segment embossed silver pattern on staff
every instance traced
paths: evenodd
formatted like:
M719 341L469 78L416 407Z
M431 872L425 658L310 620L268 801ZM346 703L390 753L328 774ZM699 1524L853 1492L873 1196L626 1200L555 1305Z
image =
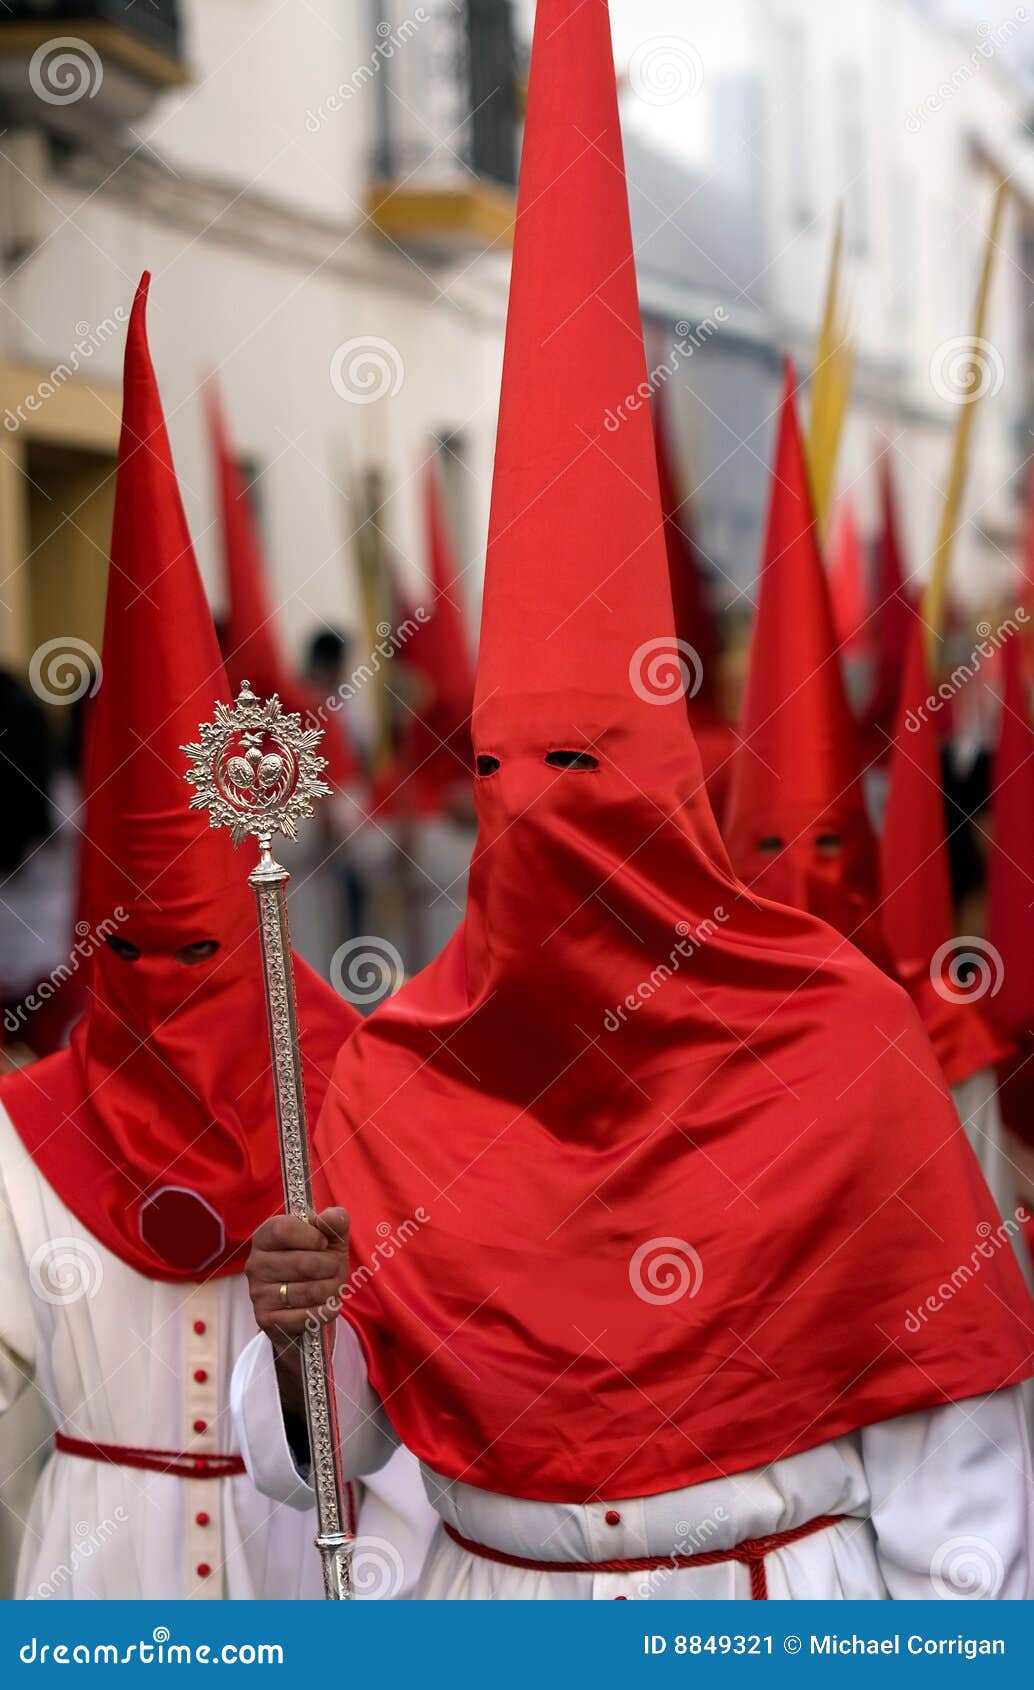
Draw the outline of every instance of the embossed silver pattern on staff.
M212 827L229 826L235 847L251 835L258 843L259 861L247 878L256 895L273 1070L281 1163L287 1213L308 1220L313 1212L307 1128L286 895L289 872L272 857L272 838L279 832L296 839L296 823L313 814L313 800L331 791L320 776L327 762L317 751L322 729L303 729L298 714L283 714L278 696L261 703L244 680L233 708L217 702L215 723L201 724L199 743L182 747L192 764L185 777L197 788L189 807L208 811ZM333 1373L333 1322L303 1332L302 1349L305 1405L318 1521L316 1544L321 1556L326 1599L352 1598L349 1492L342 1473Z

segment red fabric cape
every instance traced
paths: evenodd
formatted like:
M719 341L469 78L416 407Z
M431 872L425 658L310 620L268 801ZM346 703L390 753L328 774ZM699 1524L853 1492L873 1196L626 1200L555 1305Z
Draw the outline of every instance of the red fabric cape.
M130 975L138 1006L128 1022L125 1003L114 1009L101 974L108 959L96 958L90 1006L74 1030L70 1047L0 1080L0 1099L38 1170L88 1232L132 1268L149 1278L171 1281L195 1280L241 1271L257 1226L283 1209L272 1073L266 1038L259 948L251 916L232 942L211 920L187 921L181 931L184 945L214 932L237 947L227 962L182 989L171 972L188 972L164 959L107 964L109 980L117 968ZM356 1022L349 1007L296 957L300 1036L307 1107L312 1122L322 1106L339 1047ZM166 1020L157 1015L151 984L180 989ZM138 925L126 923L125 937L138 935ZM140 971L152 973L146 987Z
M538 0L493 495L473 739L483 770L474 788L480 825L463 926L439 959L370 1017L344 1047L314 1140L323 1193L352 1209L355 1268L342 1304L366 1351L371 1378L405 1444L442 1476L517 1497L574 1501L655 1493L766 1463L874 1421L1012 1384L1029 1373L1030 1304L1011 1250L997 1250L934 1317L925 1303L999 1220L907 994L814 918L753 897L735 880L714 826L681 694L660 702L642 662L650 642L675 640L650 419L637 415L609 434L603 418L645 381L606 0Z

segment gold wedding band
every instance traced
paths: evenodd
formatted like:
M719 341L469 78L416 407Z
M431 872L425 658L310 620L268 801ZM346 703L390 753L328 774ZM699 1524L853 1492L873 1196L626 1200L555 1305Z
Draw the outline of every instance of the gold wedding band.
M281 1307L285 1309L289 1308L289 1293L287 1283L281 1283L279 1287L279 1298Z

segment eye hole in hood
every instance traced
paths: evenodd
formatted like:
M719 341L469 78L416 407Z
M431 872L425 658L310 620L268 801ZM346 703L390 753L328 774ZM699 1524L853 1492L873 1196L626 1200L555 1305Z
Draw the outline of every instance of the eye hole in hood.
M501 766L500 760L496 757L486 754L481 754L476 757L476 773L478 777L483 778L495 773Z
M588 753L570 750L556 750L548 752L544 759L547 765L557 768L584 771L594 770L598 768L598 759Z
M131 942L116 935L105 935L105 942L110 950L121 960L128 963L136 962L142 954L140 948Z

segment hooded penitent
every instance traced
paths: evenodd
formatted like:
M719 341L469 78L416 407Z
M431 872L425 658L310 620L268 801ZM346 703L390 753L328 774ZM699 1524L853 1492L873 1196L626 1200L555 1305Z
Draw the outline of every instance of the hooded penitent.
M343 1051L334 1080L349 1101L327 1104L315 1137L325 1192L352 1209L355 1264L377 1264L344 1300L388 1413L406 1445L440 1474L517 1497L568 1500L650 1494L755 1465L884 1417L990 1389L1025 1375L1027 1340L1010 1310L1025 1299L1017 1270L999 1254L929 1323L909 1313L974 1246L994 1210L908 997L847 944L833 957L827 931L808 916L754 899L733 879L710 812L681 693L664 685L655 659L675 638L650 418L641 411L610 432L604 418L645 379L606 0L538 0L495 468L474 728L479 831L464 923L441 957L372 1015ZM406 1240L383 1259L385 1222Z
M68 1049L2 1082L0 1097L41 1172L88 1231L134 1268L154 1278L193 1278L239 1267L256 1225L283 1205L254 898L246 883L248 862L190 806L183 747L230 695L188 533L147 344L145 275L129 323L101 683L87 741L81 912L91 948L88 1003ZM300 1035L312 1118L323 1100L337 1048L358 1020L354 1011L297 961Z
M359 768L342 719L339 699L321 700L292 673L278 647L276 619L268 589L266 567L248 487L232 449L214 387L208 387L206 402L216 481L227 595L227 612L223 635L226 671L235 691L244 679L260 699L277 693L285 710L299 713L306 720L314 720L325 729L320 751L327 761L326 777L338 790L350 787L359 776Z
M660 389L652 399L659 487L676 632L680 644L685 676L687 708L713 807L719 814L725 798L734 737L730 726L721 714L721 641L708 598L697 549L690 531L686 502L680 498L665 401Z
M980 972L986 987L985 1007L995 1026L1018 1046L1018 1053L1002 1066L1001 1109L1006 1124L1028 1143L1034 1143L1034 948L1034 732L1021 638L1017 634L1003 646L1004 688L998 744L993 763L991 818L993 833L988 872L988 950Z
M846 696L829 592L818 541L795 402L793 373L788 367L780 417L754 631L737 749L733 761L724 837L736 873L757 892L820 917L882 962L885 958L874 912L878 899L877 843L866 812L860 739Z
M951 892L935 699L926 664L924 623L916 614L909 632L897 728L890 760L890 775L880 853L883 929L899 978L911 994L949 1083L956 1085L996 1063L1006 1051L953 966L957 960L950 943L953 927Z

